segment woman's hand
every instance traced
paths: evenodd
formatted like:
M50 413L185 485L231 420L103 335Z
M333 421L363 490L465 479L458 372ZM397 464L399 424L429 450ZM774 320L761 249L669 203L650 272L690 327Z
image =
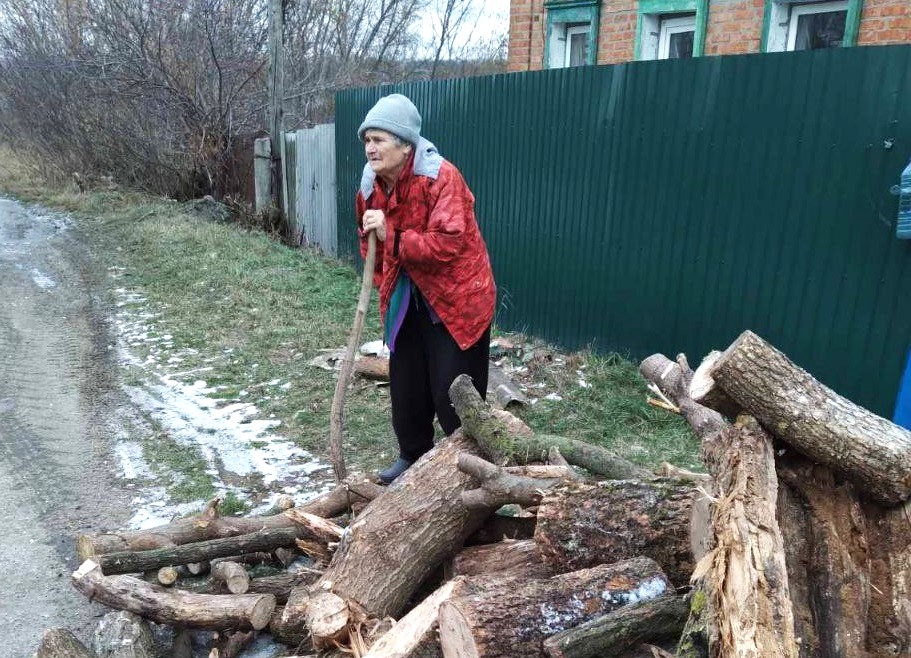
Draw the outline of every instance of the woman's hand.
M364 232L375 231L378 241L385 241L386 233L386 224L384 212L380 210L368 210L364 212L362 219L362 228Z

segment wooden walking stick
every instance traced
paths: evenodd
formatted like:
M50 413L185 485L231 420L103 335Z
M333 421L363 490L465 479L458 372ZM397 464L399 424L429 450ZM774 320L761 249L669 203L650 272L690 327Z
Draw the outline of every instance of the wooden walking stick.
M347 472L342 451L344 423L344 403L345 393L353 372L355 353L362 334L364 321L371 295L376 254L376 235L374 230L368 234L368 246L364 266L361 288L352 329L346 351L341 363L336 387L332 403L330 418L329 456L336 479L339 483L347 477Z

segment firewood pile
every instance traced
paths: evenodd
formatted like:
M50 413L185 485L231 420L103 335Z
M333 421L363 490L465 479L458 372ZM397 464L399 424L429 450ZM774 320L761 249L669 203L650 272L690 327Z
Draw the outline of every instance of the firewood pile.
M198 516L150 530L78 537L77 546L83 565L71 576L75 587L90 598L161 624L220 632L221 640L210 656L233 656L257 633L270 633L294 655L351 655L370 658L595 657L613 656L864 657L911 655L911 433L833 393L756 335L747 331L723 353L712 353L694 373L682 355L673 361L657 353L641 363L640 370L664 408L684 416L698 438L707 474L688 472L665 463L658 472L647 471L602 448L566 437L536 434L516 418L483 402L466 376L455 380L449 394L464 425L386 489L356 476L306 505L255 518L221 518L214 503ZM299 553L311 557L314 567L267 577L250 577L249 563L277 558L287 562ZM57 628L46 636L38 657L83 656ZM494 513L505 506L519 511L513 518ZM209 570L210 578L193 580L186 574Z

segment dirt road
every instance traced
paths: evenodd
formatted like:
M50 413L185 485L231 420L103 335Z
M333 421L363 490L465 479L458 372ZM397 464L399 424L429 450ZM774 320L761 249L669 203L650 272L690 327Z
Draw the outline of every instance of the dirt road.
M88 257L68 219L0 198L0 493L0 558L4 580L0 597L0 655L9 658L32 656L46 627L66 626L85 639L102 608L87 604L69 585L69 575L76 566L72 538L77 531L122 526L129 513L127 492L119 485L111 449L114 439L130 428L114 426L115 410L123 407L125 397L115 384L116 371L102 283L104 271Z

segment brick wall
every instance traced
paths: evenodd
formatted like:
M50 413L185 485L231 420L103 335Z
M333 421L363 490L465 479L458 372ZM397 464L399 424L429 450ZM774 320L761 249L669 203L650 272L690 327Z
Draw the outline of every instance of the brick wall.
M509 49L507 66L509 72L543 69L544 45L546 18L545 11L543 6L544 0L512 0L510 14Z
M709 5L704 53L708 55L722 55L760 52L760 46L765 0L712 0Z
M878 45L902 43L911 43L911 2L907 0L865 0L863 8L857 41L858 45Z
M760 52L764 9L766 0L709 0L709 5L705 45L705 55L722 55ZM546 14L543 0L511 0L508 71L539 70L543 67ZM638 0L603 0L601 7L597 63L610 64L634 60ZM864 0L857 41L858 45L911 43L911 0Z
M599 34L599 44L597 60L599 64L610 64L633 60L635 43L637 19L637 0L606 0L601 7L601 16Z

